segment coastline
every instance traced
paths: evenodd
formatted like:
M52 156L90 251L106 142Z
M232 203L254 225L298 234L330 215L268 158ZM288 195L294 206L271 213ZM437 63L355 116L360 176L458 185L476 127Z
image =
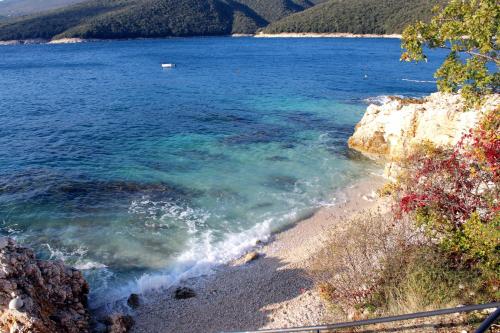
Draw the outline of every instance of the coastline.
M380 38L397 39L401 39L402 36L399 34L364 34L342 33L280 33L274 34L262 33L258 33L253 36L256 38Z
M118 41L129 40L160 39L183 38L223 37L238 38L251 38L249 37L258 38L378 38L401 39L401 35L397 34L389 34L385 35L377 34L363 34L341 33L281 33L275 34L258 33L254 34L237 34L213 36L172 36L149 38L135 38L113 39L89 39L77 38L45 39L8 40L4 41L0 41L0 46L22 45L45 44L70 44L94 42Z
M374 192L386 181L382 176L371 175L340 191L347 198L344 202L319 209L314 215L272 235L268 243L256 245L257 259L246 262L244 256L226 265L216 267L213 274L181 281L178 285L165 290L158 290L142 296L142 304L132 314L136 323L131 332L214 332L226 330L241 330L300 326L322 323L327 313L327 309L314 287L314 282L309 273L311 265L316 253L321 250L328 233L347 218L371 209L384 209L384 200L377 198ZM173 295L178 286L194 289L196 297L178 300Z

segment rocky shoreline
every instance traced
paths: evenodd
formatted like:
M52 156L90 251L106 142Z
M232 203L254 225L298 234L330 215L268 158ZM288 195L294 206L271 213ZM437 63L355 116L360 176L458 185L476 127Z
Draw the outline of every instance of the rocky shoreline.
M62 332L75 333L80 332L84 333L90 331L89 322L90 317L87 306L87 298L89 287L82 274L77 270L64 265L61 261L48 261L36 259L34 252L30 249L17 245L15 241L9 238L0 238L0 331L13 333L30 332L45 333Z
M112 313L100 319L92 318L88 306L89 285L80 271L66 265L60 260L41 260L36 258L33 250L17 244L12 238L0 237L0 332L19 333L83 333L98 332L121 333L127 332L134 322L130 316L119 313Z
M348 142L349 147L360 152L371 159L378 160L386 163L384 175L389 178L394 178L400 170L398 165L398 161L410 154L414 146L423 142L429 142L439 147L455 145L470 129L474 128L483 114L500 106L500 95L490 95L480 109L466 109L461 96L456 94L447 94L438 92L421 99L394 97L390 97L388 101L380 105L373 104L368 107L362 119L356 126L355 131Z

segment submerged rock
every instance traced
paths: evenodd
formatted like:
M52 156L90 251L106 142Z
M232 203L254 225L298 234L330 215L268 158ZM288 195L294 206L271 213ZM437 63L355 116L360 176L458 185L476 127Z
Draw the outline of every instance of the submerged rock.
M186 299L196 297L196 295L195 291L190 288L186 287L179 287L175 290L174 295L174 297L177 299Z
M89 332L89 314L87 308L87 295L89 290L88 285L80 272L64 265L61 261L49 261L37 260L32 250L17 245L12 239L0 238L0 332L67 333L82 333Z

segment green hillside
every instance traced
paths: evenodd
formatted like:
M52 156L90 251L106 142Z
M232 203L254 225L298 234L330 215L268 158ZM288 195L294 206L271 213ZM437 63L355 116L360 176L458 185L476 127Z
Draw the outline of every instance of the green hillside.
M25 39L41 38L46 39L69 37L92 38L124 38L147 37L226 35L232 33L253 33L258 29L266 26L271 22L313 6L316 2L305 0L90 0L60 9L40 14L0 21L0 40Z
M431 17L432 7L444 1L440 0L415 0L411 1L397 0L331 0L298 13L288 16L271 24L262 31L266 33L308 33L327 33L342 32L360 34L383 34L400 33L406 24L419 19L426 19Z

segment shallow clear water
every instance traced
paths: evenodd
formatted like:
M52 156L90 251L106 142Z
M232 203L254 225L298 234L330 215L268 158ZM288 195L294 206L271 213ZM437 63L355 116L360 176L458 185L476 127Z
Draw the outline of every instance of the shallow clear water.
M332 193L379 168L346 149L346 141L367 106L364 99L393 94L419 96L435 90L432 74L439 62L418 65L399 63L399 41L383 39L301 39L194 38L190 39L145 40L63 45L3 46L0 50L0 232L32 246L44 257L59 258L85 271L92 285L94 303L99 303L99 295L109 298L118 293L167 285L182 274L201 274L212 264L229 260L280 226L297 221L319 207L343 199L332 197ZM175 69L161 70L162 61L178 64Z

